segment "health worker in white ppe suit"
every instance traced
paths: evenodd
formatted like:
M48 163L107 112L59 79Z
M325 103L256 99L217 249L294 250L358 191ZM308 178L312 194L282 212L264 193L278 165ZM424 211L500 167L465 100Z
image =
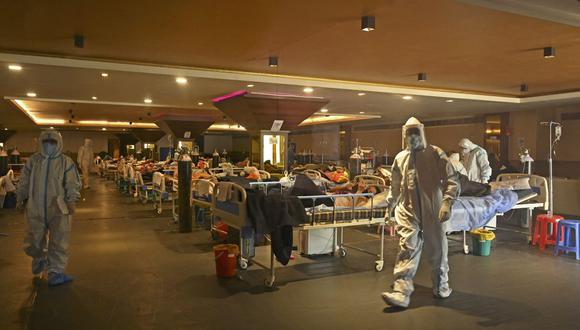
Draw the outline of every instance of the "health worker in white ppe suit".
M431 274L434 296L438 298L446 298L452 293L448 281L448 250L445 223L451 216L452 204L459 194L459 183L454 170L441 148L427 144L423 124L412 116L403 127L403 150L396 156L392 167L391 190L387 198L390 211L394 209L400 249L394 269L394 280L393 291L381 293L383 299L388 305L405 308L409 306L411 294L414 290L413 280L418 268L421 254L423 249L431 265Z
M48 283L51 287L72 281L72 277L65 274L68 257L68 250L71 227L71 219L75 209L75 203L79 199L80 181L75 162L67 156L62 154L62 137L57 131L52 130L41 132L39 140L39 151L31 156L23 169L17 191L17 207L20 211L25 207L25 215L28 227L25 242L25 253L32 257L32 272L35 276L47 271L48 275Z
M79 148L77 158L77 163L80 168L83 175L82 179L83 183L83 189L87 189L90 188L89 180L91 164L93 163L94 155L92 144L92 140L88 138L84 140L84 144Z
M475 144L465 137L459 142L459 146L463 149L462 160L469 179L471 181L482 183L488 183L492 173L492 169L489 164L488 155L485 149Z

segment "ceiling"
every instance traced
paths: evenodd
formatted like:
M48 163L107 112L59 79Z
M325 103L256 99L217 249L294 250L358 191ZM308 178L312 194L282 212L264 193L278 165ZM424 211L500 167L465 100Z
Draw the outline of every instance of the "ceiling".
M32 91L38 95L31 104L46 118L67 116L72 107L76 119L138 122L161 116L209 114L219 120L222 115L210 101L217 96L244 89L260 92L304 95L302 87L314 86L313 95L327 99L329 113L380 115L381 121L396 122L412 115L428 118L456 117L558 104L576 104L580 98L580 28L574 26L474 5L468 0L409 1L401 0L331 1L197 1L193 2L133 1L57 1L0 1L0 97L27 100L26 93ZM9 100L0 102L1 124L13 130L34 127L33 122ZM370 14L376 16L376 30L369 33L360 31L360 16ZM557 57L544 60L541 49L545 46L555 46ZM75 33L85 36L85 48L75 48L72 41ZM269 55L279 56L279 65L276 69L266 66ZM22 71L9 71L5 66L16 63L22 65ZM176 76L187 76L188 84L180 85L174 81ZM417 72L427 72L427 82L417 82ZM521 83L529 84L529 93L520 93ZM559 94L553 101L540 95ZM401 100L405 94L414 95L412 100ZM144 104L144 98L151 98L152 104ZM100 74L105 71L110 75L105 79Z

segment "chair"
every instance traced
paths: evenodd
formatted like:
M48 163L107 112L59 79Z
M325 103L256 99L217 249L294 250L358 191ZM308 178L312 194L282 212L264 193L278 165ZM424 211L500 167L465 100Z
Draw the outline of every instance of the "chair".
M557 234L557 225L559 221L563 220L563 217L558 215L554 215L550 217L548 214L541 214L536 217L536 223L534 229L532 244L535 245L539 245L539 250L544 250L546 245L552 245L556 244L558 235ZM551 234L549 234L548 228L552 229L551 230Z
M560 220L557 224L557 230L556 243L554 249L554 255L558 256L560 252L574 252L576 255L576 260L580 260L580 220ZM571 238L572 230L574 230L574 235L573 245Z

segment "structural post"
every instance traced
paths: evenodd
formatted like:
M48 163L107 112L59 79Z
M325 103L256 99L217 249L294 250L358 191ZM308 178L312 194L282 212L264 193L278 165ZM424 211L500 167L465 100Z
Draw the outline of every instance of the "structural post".
M178 220L180 233L192 232L192 210L190 204L192 168L192 162L189 160L180 160L178 163L178 201L179 215Z

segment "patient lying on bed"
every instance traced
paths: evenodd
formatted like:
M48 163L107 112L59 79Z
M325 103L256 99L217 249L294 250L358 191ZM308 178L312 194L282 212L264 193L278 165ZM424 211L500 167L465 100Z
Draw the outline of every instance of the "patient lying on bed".
M349 183L342 186L336 187L331 189L331 193L337 193L339 194L350 193L354 194L371 193L374 195L372 198L376 200L381 198L382 195L386 201L386 192L381 192L377 186L371 185L367 185L361 181L356 185ZM335 201L335 207L352 207L354 202L354 207L370 207L370 203L371 197L362 196L355 197L337 197ZM378 204L372 203L376 206Z

